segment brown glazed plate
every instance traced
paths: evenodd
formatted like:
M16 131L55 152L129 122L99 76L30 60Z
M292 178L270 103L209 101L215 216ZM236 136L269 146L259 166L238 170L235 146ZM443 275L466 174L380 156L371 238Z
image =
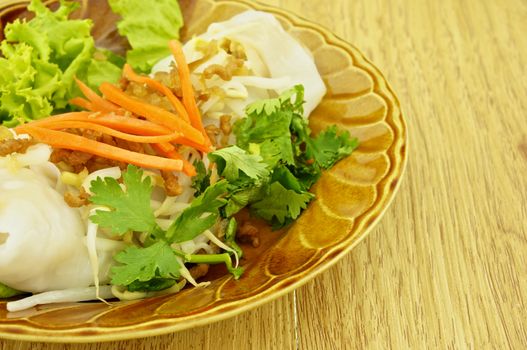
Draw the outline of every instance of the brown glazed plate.
M225 20L242 11L253 9L270 12L282 23L283 27L311 51L328 90L322 102L309 118L314 133L334 123L360 139L360 147L349 157L341 161L325 174L312 189L317 197L296 222L283 231L263 233L265 238L259 249L247 249L247 257L242 264L247 268L241 279L236 281L229 275L212 276L212 282L208 287L186 289L177 294L130 302L112 302L112 307L100 302L47 305L16 313L7 313L4 301L0 301L0 338L36 341L63 342L84 342L118 340L158 335L195 327L234 316L290 292L329 268L360 242L378 221L392 200L400 184L407 157L407 131L398 100L382 75L357 49L321 27L283 10L245 0L182 0L181 4L186 23L182 39L204 32L210 23ZM123 42L116 33L114 25L116 17L109 10L105 1L95 0L76 14L92 18L95 23L95 35L98 45L117 50L123 50ZM27 2L19 0L0 0L0 26L18 17L28 15L24 11Z

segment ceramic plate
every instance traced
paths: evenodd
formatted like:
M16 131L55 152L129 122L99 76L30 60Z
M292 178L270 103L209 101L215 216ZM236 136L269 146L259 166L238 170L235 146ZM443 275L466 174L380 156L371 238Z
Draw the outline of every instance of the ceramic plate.
M229 275L217 276L207 288L186 289L177 294L130 302L115 302L111 307L100 302L48 305L17 313L7 313L4 302L0 302L0 337L36 341L73 342L103 341L144 337L177 331L228 318L288 293L327 269L357 244L379 220L396 193L406 162L406 127L397 99L383 76L358 50L321 27L282 10L247 1L198 0L181 2L187 25L183 33L184 38L203 32L211 22L225 20L236 14L249 9L263 10L274 14L288 32L298 39L312 52L319 70L328 88L328 93L310 118L311 127L315 132L335 123L360 139L360 148L324 174L312 190L316 194L316 198L298 220L285 231L263 233L264 239L259 249L247 249L246 270L242 278L236 282ZM112 25L115 19L103 1L97 1L97 13L79 12L78 16L89 16L95 19L99 44L120 49L122 43L118 38ZM0 9L3 24L22 14L25 4L14 1L4 1Z

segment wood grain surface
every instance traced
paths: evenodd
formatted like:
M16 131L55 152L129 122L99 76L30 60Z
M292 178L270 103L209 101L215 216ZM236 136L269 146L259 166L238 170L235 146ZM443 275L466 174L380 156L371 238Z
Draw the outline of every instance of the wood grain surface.
M447 0L441 1L403 0L334 0L328 1L272 0L265 2L287 9L327 27L359 48L384 74L398 95L409 126L410 160L400 192L381 222L364 241L328 272L289 295L238 317L192 330L153 338L110 343L70 345L0 341L0 349L64 349L79 350L134 349L521 349L527 348L527 42L527 2L520 0Z

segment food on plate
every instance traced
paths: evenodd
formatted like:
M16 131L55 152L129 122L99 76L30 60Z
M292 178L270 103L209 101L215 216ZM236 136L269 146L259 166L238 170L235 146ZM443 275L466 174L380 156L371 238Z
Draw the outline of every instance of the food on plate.
M7 303L8 311L17 311L40 304L115 298L131 300L180 291L187 286L202 287L209 283L206 277L210 265L221 264L236 280L243 275L243 244L259 245L258 231L248 220L239 220L239 212L246 211L277 229L294 222L315 196L308 191L321 175L358 146L358 140L333 126L313 137L308 126L308 117L327 91L309 52L282 28L271 14L247 10L224 22L211 24L206 32L182 44L177 39L183 21L177 2L166 0L133 9L136 0L110 0L111 8L123 17L116 26L131 44L125 58L93 46L93 38L77 33L67 34L59 28L87 28L89 34L90 21L67 19L75 5L64 1L55 13L33 0L29 8L37 17L7 25L0 66L20 68L19 73L0 83L0 191L0 298L21 294L34 294ZM74 47L89 52L82 63L67 55L58 61L59 53ZM37 29L50 25L44 36ZM138 21L140 16L157 21ZM45 76L47 67L55 75Z

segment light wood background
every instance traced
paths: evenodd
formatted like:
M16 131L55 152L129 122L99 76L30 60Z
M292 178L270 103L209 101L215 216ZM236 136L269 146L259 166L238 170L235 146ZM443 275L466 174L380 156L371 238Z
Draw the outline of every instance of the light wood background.
M434 1L412 0L272 0L267 3L282 7L324 25L363 51L383 72L399 97L409 126L410 158L405 178L396 199L380 223L364 241L328 272L291 294L238 317L193 330L147 339L102 344L60 345L0 341L0 349L70 349L74 350L143 349L505 349L527 349L527 6L527 2L520 0L452 0Z

